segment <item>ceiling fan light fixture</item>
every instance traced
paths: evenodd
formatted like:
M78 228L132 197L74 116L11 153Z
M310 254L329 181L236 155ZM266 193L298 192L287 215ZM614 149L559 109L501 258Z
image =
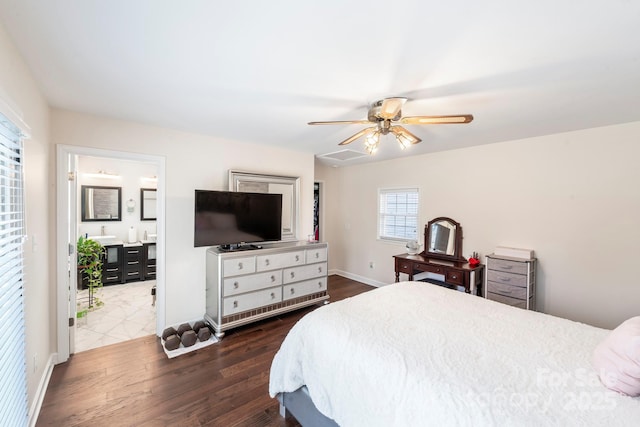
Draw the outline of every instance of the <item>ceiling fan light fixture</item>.
M372 155L373 154L377 151L379 145L380 139L380 132L376 130L365 137L365 148L368 153L368 154Z
M403 135L396 135L396 138L402 150L406 149L407 148L412 144L410 139Z

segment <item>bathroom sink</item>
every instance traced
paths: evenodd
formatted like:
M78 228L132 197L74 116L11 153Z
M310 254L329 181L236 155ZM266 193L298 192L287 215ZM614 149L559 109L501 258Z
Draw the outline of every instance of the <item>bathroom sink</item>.
M88 240L89 239L93 240L103 245L121 243L121 242L116 236L112 235L100 235L96 236L88 236Z

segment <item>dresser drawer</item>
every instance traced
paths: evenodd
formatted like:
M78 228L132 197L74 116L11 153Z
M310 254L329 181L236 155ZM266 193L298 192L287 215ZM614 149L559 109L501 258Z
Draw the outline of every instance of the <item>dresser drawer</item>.
M288 252L279 254L261 255L256 257L257 271L265 271L305 264L305 256L304 251L297 251L295 252Z
M256 271L255 257L248 257L228 259L223 261L223 271L224 277L227 277L239 275L252 273Z
M446 269L445 274L445 282L450 283L462 285L464 284L464 275L458 271L449 269Z
M306 255L305 259L307 264L308 263L322 262L327 260L327 248L308 249L305 251Z
M414 264L416 270L423 272L428 272L445 275L446 269L446 267L438 265L423 263L418 263Z
M526 275L528 268L528 264L525 262L521 262L502 259L496 258L489 258L488 269L493 270L512 273Z
M403 261L399 259L396 259L396 271L401 272L406 274L410 274L411 272L411 263L406 261Z
M113 268L112 271L103 271L102 280L103 284L118 283L122 282L122 273L119 268Z
M487 292L524 300L526 299L527 293L527 288L525 287L513 286L509 284L494 282L489 280L487 283Z
M327 262L322 263L307 265L303 266L284 269L283 274L283 283L286 284L305 280L317 277L326 276L327 274Z
M142 252L142 246L132 246L128 247L124 247L124 251L125 259L137 259L141 258Z
M327 279L325 276L320 278L314 279L293 284L283 286L283 300L287 300L295 298L306 295L312 294L318 292L326 291L327 287Z
M526 309L526 300L522 299L518 299L488 292L487 297L488 299L502 303L516 307ZM533 309L533 298L530 298L530 308Z
M223 315L227 316L254 309L260 307L278 303L282 301L282 287L277 287L275 288L266 289L244 294L223 298Z
M527 287L527 276L525 275L508 273L492 270L488 270L487 275L488 281L491 281L519 287Z
M243 276L239 276L232 278L225 278L223 284L223 295L228 296L280 285L282 284L282 271L273 271Z

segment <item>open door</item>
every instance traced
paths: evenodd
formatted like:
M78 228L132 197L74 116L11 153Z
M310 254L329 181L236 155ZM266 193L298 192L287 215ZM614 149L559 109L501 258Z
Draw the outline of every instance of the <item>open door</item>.
M57 176L58 195L57 222L58 237L56 241L57 251L57 265L66 268L58 268L57 281L63 285L58 287L58 325L68 325L68 327L58 329L58 363L65 362L74 351L76 315L76 292L77 284L76 251L77 232L76 221L76 196L77 192L76 185L76 155L59 149L57 153L57 165L58 169Z

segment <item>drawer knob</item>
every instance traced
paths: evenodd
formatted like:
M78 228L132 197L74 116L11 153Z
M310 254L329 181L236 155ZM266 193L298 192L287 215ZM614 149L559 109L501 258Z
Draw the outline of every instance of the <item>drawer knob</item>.
M233 303L233 307L236 308L238 307L238 301L234 301Z
M236 280L236 282L234 282L233 287L234 285L234 289L238 289L239 288L239 284Z
M244 263L240 262L238 264L238 269L241 270L243 269L243 264Z
M265 265L268 266L269 266L270 262L269 259L265 259Z
M456 274L452 274L452 276L450 276L454 279L457 279L457 275Z
M319 258L319 254L317 251L315 254L315 258L318 259Z
M322 283L320 280L318 283L319 288L322 288Z
M292 272L290 272L290 277L293 279L295 276L295 274L292 270Z
M290 288L290 293L292 294L296 293L295 292L294 288Z
M322 267L318 267L318 272L321 273L322 273Z
M276 280L275 276L273 275L270 276L271 282L275 282Z
M299 261L299 255L296 255L295 257L295 261Z
M271 297L271 299L275 299L275 293L272 292L270 295Z

